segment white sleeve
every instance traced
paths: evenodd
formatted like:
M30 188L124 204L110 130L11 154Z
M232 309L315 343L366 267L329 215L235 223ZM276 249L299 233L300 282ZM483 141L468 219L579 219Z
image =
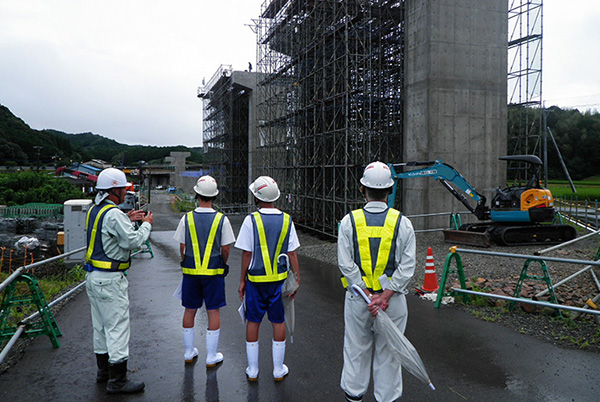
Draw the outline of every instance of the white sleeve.
M296 230L295 229L294 223L292 221L290 232L288 244L288 251L295 251L298 247L299 249L300 245Z
M180 243L181 244L185 244L185 223L186 215L183 215L183 216L180 220L177 228L174 235L174 239Z
M221 246L229 245L235 242L235 236L230 222L228 218L226 216L222 219L224 219L222 227L221 238Z
M253 231L251 218L248 214L244 220L241 228L236 242L235 247L242 250L253 252L253 245L254 241L253 236Z

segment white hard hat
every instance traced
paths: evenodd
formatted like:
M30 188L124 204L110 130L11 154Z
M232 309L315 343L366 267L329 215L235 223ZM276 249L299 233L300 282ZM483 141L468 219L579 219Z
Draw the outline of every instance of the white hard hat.
M361 184L366 187L376 189L383 189L391 187L394 185L394 181L393 181L390 168L385 164L381 162L377 161L371 163L366 167L360 180Z
M131 185L131 183L127 182L125 174L121 170L114 168L109 168L102 170L98 176L97 182L96 189L101 190L105 190L113 188L120 188L127 187Z
M194 187L194 191L198 194L205 197L212 197L216 196L219 192L216 181L212 176L206 175L199 178L196 183Z
M277 200L280 196L280 192L277 184L274 179L268 176L259 176L249 187L249 189L255 197L261 201L266 202L273 202Z

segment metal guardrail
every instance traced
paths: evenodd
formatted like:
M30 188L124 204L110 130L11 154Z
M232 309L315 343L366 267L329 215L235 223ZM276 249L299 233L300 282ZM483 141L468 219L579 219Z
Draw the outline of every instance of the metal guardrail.
M33 217L57 217L63 215L64 207L62 204L51 204L31 203L29 204L5 207L2 211L2 216L6 218Z
M581 201L576 198L570 198L562 197L555 199L555 208L563 216L568 218L583 227L600 229L600 207L598 199L593 202L586 200Z
M16 270L0 284L0 293L12 282L28 270L63 258L86 250L87 246L84 246L75 250L43 260L36 262L32 264L20 267ZM28 322L39 316L39 312L35 312L21 321L15 333L8 342L0 353L0 364L2 363L18 339L23 333ZM85 283L85 281L47 305L51 307L63 300L82 287Z
M465 253L512 258L523 259L543 262L550 261L586 265L587 267L600 266L600 261L593 261L541 256L539 255L532 255L516 254L466 249L451 246L450 251L451 254ZM593 310L552 303L524 298L519 298L469 290L461 288L451 288L452 292L475 295L506 300L513 302L525 303L565 310L570 310L579 313L585 313L600 316L600 310ZM440 302L444 292L442 291L438 296L435 307L439 307ZM552 289L556 288L556 285L551 285ZM444 268L446 271L449 267Z

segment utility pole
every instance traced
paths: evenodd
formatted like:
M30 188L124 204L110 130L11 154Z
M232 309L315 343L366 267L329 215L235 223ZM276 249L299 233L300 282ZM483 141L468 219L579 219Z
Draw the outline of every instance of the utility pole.
M40 152L43 147L41 146L33 146L33 147L37 152L37 170L39 173L40 163Z

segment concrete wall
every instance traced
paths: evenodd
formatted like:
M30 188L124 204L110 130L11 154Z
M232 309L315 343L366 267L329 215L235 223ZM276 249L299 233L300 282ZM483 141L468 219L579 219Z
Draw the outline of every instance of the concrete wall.
M170 156L165 158L165 161L175 166L175 174L172 175L170 180L168 184L178 186L176 187L181 188L186 192L193 191L193 187L197 179L197 178L184 177L180 176L179 172L185 172L186 162L186 158L191 156L191 152L170 152Z
M507 66L507 0L408 0L406 4L405 85L405 138L404 161L441 159L456 168L475 188L489 199L494 189L505 183L505 162L498 161L498 157L506 154L507 120L506 98ZM403 211L406 215L466 210L445 188L431 178L403 180ZM427 219L415 218L413 223L417 229L447 226L448 218Z

